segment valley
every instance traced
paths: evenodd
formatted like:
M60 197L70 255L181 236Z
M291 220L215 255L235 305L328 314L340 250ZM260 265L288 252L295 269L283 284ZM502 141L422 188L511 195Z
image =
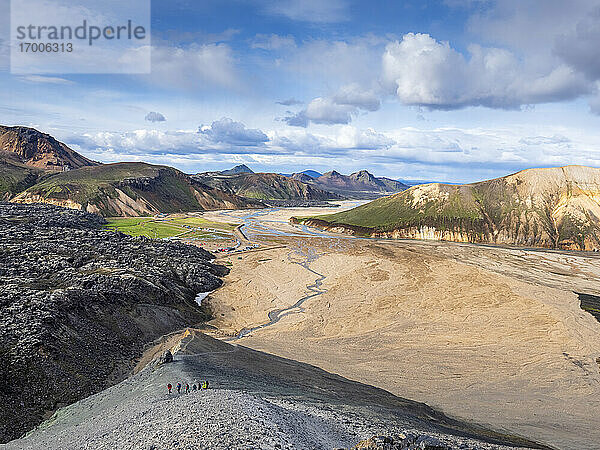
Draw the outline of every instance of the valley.
M290 216L314 214L315 209L264 210L248 219L246 211L208 212L212 219L245 222L242 232L268 249L218 258L232 268L223 286L206 299L214 319L208 323L217 329L210 334L248 347L317 366L331 372L385 389L397 395L430 404L453 417L527 437L560 448L597 448L600 381L600 322L580 308L576 291L598 296L600 270L595 253L565 252L428 241L360 239L289 224ZM348 209L357 203L346 202L339 210Z

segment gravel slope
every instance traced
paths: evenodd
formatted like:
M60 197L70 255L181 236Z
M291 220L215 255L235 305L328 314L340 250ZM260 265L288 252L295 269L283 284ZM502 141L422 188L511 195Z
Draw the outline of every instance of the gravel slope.
M397 398L384 391L347 380L313 367L240 347L225 345L196 332L186 334L172 363L149 365L142 371L117 385L60 410L49 420L25 438L1 447L7 449L207 449L348 448L374 435L397 435L410 429L413 436L424 435L435 438L453 448L469 448L486 449L507 448L463 436L478 433L494 440L509 442L509 438L451 420L423 405ZM166 383L192 383L204 377L211 381L211 389L179 395L167 393Z

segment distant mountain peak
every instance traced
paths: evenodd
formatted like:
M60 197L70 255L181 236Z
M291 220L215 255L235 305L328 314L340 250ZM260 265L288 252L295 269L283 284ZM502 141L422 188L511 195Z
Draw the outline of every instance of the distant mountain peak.
M312 178L317 178L323 175L317 171L310 169L308 169L301 172L300 173L304 174Z
M364 181L373 181L377 178L375 176L366 170L361 170L359 171L354 173L350 175L351 180L352 179Z
M241 165L237 165L231 169L225 170L220 172L220 174L225 175L232 175L242 173L254 173L254 171L244 164L239 164Z

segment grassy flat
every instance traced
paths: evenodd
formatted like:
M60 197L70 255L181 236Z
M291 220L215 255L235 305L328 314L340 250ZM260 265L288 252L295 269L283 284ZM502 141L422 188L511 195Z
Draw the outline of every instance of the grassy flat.
M186 217L164 218L157 219L153 217L138 217L134 218L108 218L106 228L133 236L145 236L151 238L167 238L177 236L186 239L226 239L231 237L230 231L232 231L237 225L225 223L209 221L205 219L196 217ZM218 231L214 232L206 229L213 229Z
M165 223L167 222L156 221L152 218L146 217L141 218L115 218L107 219L108 224L105 226L109 229L133 236L145 236L151 238L166 238L175 236L183 233L185 229L173 224Z

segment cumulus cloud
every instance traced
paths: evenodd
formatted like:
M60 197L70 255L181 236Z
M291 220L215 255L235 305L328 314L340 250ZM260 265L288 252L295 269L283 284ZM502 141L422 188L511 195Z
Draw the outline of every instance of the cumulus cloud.
M260 146L269 140L268 136L259 129L248 129L243 123L234 121L229 118L223 118L214 122L209 126L203 126L199 128L199 133L209 138L212 142L219 143L224 143L236 146Z
M572 67L586 75L589 79L594 80L600 79L600 7L596 7L588 15L578 22L574 30L566 34L557 37L554 46L554 52Z
M374 91L366 90L361 89L358 84L350 84L342 87L339 91L329 98L325 98L319 97L314 99L308 104L306 108L295 114L287 116L283 120L291 126L307 127L311 123L330 125L339 124L349 124L352 120L353 116L359 114L360 110L369 111L377 111L380 107L380 100Z
M306 166L318 161L320 165L342 170L353 165L352 171L361 168L380 168L379 172L387 176L416 176L416 168L429 179L442 172L455 181L473 181L502 175L528 167L545 167L578 164L600 166L600 133L582 134L577 129L565 128L558 135L552 127L539 127L539 135L530 135L528 126L514 126L509 129L499 128L475 128L471 129L446 127L421 129L408 127L382 132L372 129L359 129L351 125L343 125L317 134L306 129L288 127L262 132L267 140L258 145L234 145L242 141L255 142L266 139L259 134L241 137L248 129L243 127L236 132L231 132L235 127L228 124L223 132L221 125L202 127L210 133L191 131L138 130L129 132L106 132L57 137L90 157L104 161L140 160L183 167L193 166L197 171L208 170L207 165L211 162L223 163L237 158L244 161L257 161L266 166L277 163L281 166Z
M155 123L156 122L162 122L166 121L166 119L164 115L158 112L150 112L145 116L145 120L151 122Z
M314 98L307 106L304 110L290 116L284 118L285 122L292 126L307 127L310 122L329 125L338 124L348 124L352 119L352 114L358 110L354 107L349 105L342 105L335 103L332 99L322 98Z
M531 71L512 53L504 49L483 47L476 45L469 46L469 58L465 58L461 53L453 49L448 42L439 42L427 34L408 33L401 40L388 44L383 57L383 78L387 86L392 89L403 103L441 109L453 109L468 106L486 106L496 108L516 108L524 104L533 104L574 98L587 92L589 87L585 80L567 65L560 65L542 73Z
M368 111L377 111L380 107L380 101L378 96L375 91L362 89L356 82L342 87L336 94L332 96L332 101L338 105L346 105L351 106Z

